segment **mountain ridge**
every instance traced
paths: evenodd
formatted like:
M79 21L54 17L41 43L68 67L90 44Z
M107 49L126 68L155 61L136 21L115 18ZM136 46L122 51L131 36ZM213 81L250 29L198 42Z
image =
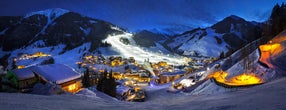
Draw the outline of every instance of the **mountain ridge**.
M175 36L171 39L168 40L163 44L172 51L178 53L182 55L191 56L213 56L217 57L222 56L227 56L234 52L236 50L242 47L248 43L252 41L261 37L261 33L262 31L260 26L256 25L253 23L244 20L244 19L234 15L231 15L211 26L206 28L197 28L183 33ZM209 46L209 45L213 45L214 46Z
M53 46L60 43L68 44L67 50L74 48L78 46L84 42L92 42L92 47L89 51L94 51L95 49L94 47L98 47L102 40L107 37L108 34L121 32L123 31L116 30L110 27L114 27L116 26L108 22L88 17L83 16L77 13L68 11L61 9L55 8L57 9L49 9L42 11L34 12L30 13L25 16L15 18L11 17L0 17L0 20L5 19L15 19L15 23L5 22L0 22L2 27L1 26L2 31L6 29L5 33L0 35L1 46L3 51L10 51L29 45L38 40L43 40L49 46ZM17 43L16 41L20 40L23 42Z

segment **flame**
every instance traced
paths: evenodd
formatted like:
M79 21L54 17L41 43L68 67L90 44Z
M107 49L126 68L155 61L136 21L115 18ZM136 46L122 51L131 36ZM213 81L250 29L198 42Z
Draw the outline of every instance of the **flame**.
M230 78L230 82L243 85L249 85L258 84L262 83L262 79L261 79L254 74L244 74L246 73Z
M263 83L263 80L254 74L250 73L247 74L245 73L232 77L228 79L227 80L228 73L223 71L218 71L214 73L213 73L208 76L208 78L214 78L216 81L227 85L234 86L251 85L259 84Z
M286 41L286 36L284 35L282 36L277 36L270 41L271 44L272 42L275 43L280 43Z
M260 45L259 48L262 52L268 52L273 55L277 55L282 52L283 48L284 47L280 45L282 44L274 43L272 44L268 44Z

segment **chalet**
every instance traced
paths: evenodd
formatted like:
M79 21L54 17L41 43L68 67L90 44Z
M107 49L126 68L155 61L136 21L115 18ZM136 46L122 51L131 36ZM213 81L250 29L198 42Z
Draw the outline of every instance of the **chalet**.
M13 76L10 79L16 79L16 83L15 85L20 89L22 89L32 87L35 83L39 82L43 83L50 82L54 83L58 85L64 90L68 91L69 92L74 92L78 90L82 87L81 80L81 75L73 70L73 69L65 65L59 64L50 64L52 65L47 65L33 66L28 68L12 70L14 71L10 72L9 76Z
M126 86L118 85L116 88L116 96L119 100L132 101L138 101L142 102L146 100L145 99L146 96L144 91L137 87L134 87L136 88Z
M70 92L74 92L80 89L82 85L81 82L81 75L75 71L71 68L65 65L59 64L50 64L52 65L48 65L36 66L32 69L34 73L40 77L46 82L53 82L58 85L59 85L65 90Z
M25 68L21 69L16 69L11 72L8 72L6 76L8 76L10 80L12 80L15 86L19 88L20 89L30 88L34 86L33 85L37 82L38 82L38 78L35 75L31 70L31 68Z
M116 87L116 97L120 100L125 100L127 97L131 92L131 88L127 86L119 85L117 86Z

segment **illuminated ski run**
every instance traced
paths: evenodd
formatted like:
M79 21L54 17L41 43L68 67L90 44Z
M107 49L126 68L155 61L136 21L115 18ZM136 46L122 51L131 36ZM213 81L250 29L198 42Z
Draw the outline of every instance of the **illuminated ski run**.
M177 65L184 64L185 62L183 59L183 57L177 57L169 55L166 55L158 53L149 52L144 50L138 46L137 46L135 42L132 38L132 34L128 33L125 33L123 34L111 36L107 36L109 37L102 42L106 42L112 44L112 47L116 49L122 56L126 58L133 57L140 63L142 64L144 61L145 60L149 59L150 62L155 62L164 61L168 63L169 64ZM120 38L125 38L129 40L130 44L128 45L125 44L120 41Z

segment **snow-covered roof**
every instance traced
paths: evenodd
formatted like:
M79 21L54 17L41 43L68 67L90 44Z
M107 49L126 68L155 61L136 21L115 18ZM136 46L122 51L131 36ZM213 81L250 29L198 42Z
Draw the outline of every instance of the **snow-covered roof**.
M111 67L108 65L98 64L94 64L96 65L92 65L96 68L97 71L102 70L103 70L107 69L108 71L112 70L113 72L117 72L124 73L125 71L124 66L121 66Z
M65 65L61 64L52 64L50 65L46 65L36 66L32 67L32 71L34 72L43 78L44 80L49 81L53 81L57 84L61 84L72 80L77 79L81 77L82 76L71 68Z
M119 94L123 95L124 93L128 92L129 89L130 91L130 87L121 85L118 85L116 88L116 93Z
M18 80L23 80L35 77L34 73L32 72L30 68L25 68L21 69L16 69L12 71L16 76Z

